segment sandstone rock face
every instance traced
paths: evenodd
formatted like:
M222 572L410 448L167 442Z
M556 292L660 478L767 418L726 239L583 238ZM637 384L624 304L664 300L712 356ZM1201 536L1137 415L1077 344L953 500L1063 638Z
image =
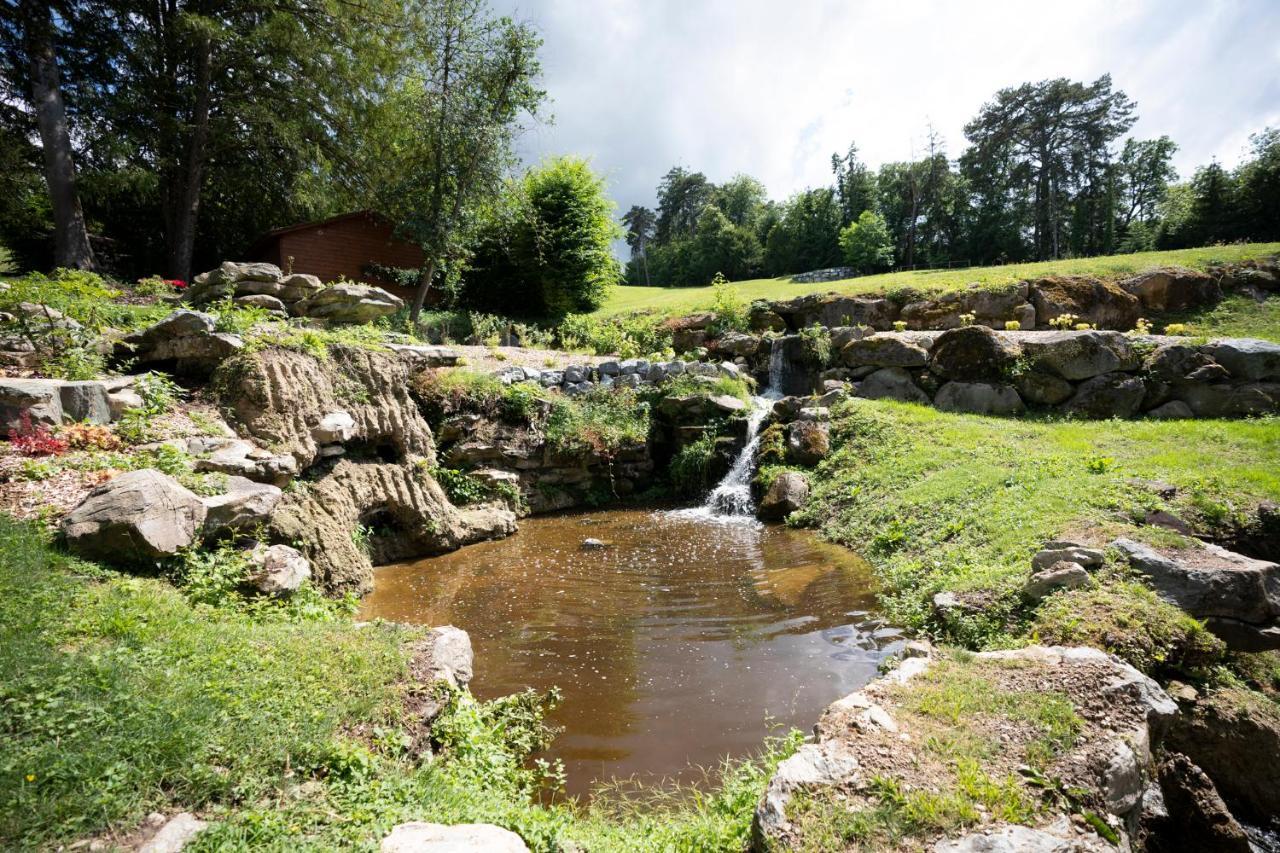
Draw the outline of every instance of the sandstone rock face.
M876 370L855 386L855 396L871 399L889 399L926 404L930 403L930 397L916 385L909 373L902 368L890 367Z
M1079 381L1115 371L1132 371L1138 368L1140 359L1127 338L1117 332L1062 332L1042 333L1020 337L1023 353L1037 369L1049 372L1069 381Z
M1213 277L1206 273L1178 267L1168 267L1146 271L1119 283L1120 288L1139 299L1144 309L1158 311L1179 310L1216 304L1222 297L1221 289Z
M261 594L280 597L291 595L298 590L312 575L310 563L299 551L287 545L278 544L267 547L257 547L252 553L250 558L255 567L249 577L249 581Z
M1232 647L1249 651L1280 647L1280 565L1250 558L1207 544L1196 552L1185 552L1172 556L1163 554L1144 544L1126 539L1117 539L1110 546L1122 551L1131 566L1143 574L1158 594L1197 618L1206 620L1206 625Z
M953 381L941 386L934 398L934 406L942 411L964 412L976 414L999 415L1013 415L1022 412L1024 408L1022 401L1015 389L1008 385L979 382L963 382Z
M328 361L321 362L303 353L275 349L246 355L224 366L213 382L222 395L220 403L229 412L243 434L296 459L300 470L312 465L318 456L320 445L314 432L319 428L323 437L328 437L323 421L334 413L345 412L355 424L340 427L350 441L398 459L420 459L434 465L434 444L429 426L409 394L409 365L394 354L335 346ZM352 388L361 389L357 399L351 399Z
M503 507L460 509L453 507L437 483L415 464L358 462L343 458L326 474L298 492L286 494L272 515L269 532L273 540L295 543L310 561L318 581L329 591L365 593L371 588L373 561L386 562L449 551L472 542L509 535L515 530L515 514ZM350 534L360 523L375 529L366 552L355 544Z
M404 307L402 300L381 288L367 285L339 283L324 289L293 306L294 311L302 316L339 323L366 323L389 315Z
M299 467L295 458L290 455L273 453L246 440L237 438L200 436L185 440L186 451L195 457L194 467L197 471L222 473L237 477L243 477L258 483L266 483L283 487L298 473Z
M146 564L173 554L195 542L207 512L199 498L166 475L150 468L122 474L95 489L62 520L61 530L69 549L84 557L118 565Z
M776 477L760 502L756 515L763 520L778 521L803 507L808 500L810 488L808 481L800 472L786 471Z
M1036 323L1041 326L1048 326L1053 319L1065 314L1076 315L1081 322L1095 324L1101 329L1126 331L1132 329L1142 314L1142 306L1138 298L1114 283L1080 276L1062 276L1040 279L1029 284L1029 298L1036 311Z
M930 370L945 379L965 381L998 381L1004 378L1020 354L1020 348L1009 340L1000 336L985 326L970 326L951 329L937 338L929 352Z
M490 824L469 824L449 825L419 822L396 825L382 841L380 847L381 853L528 853L528 849L521 838L513 832Z
M201 497L207 512L204 527L206 537L220 537L250 532L259 524L265 523L283 495L281 489L273 485L258 483L240 476L230 476L227 481L227 490L225 494Z
M1048 690L1064 696L1084 722L1078 742L1055 757L1048 773L1083 792L1090 810L1131 824L1154 771L1151 749L1177 713L1177 706L1157 684L1130 666L1095 649L1035 646L1011 651L985 652L963 660L953 657L907 657L896 670L829 706L815 728L815 739L779 765L757 807L753 828L757 848L804 848L806 839L787 811L797 792L825 800L832 807L859 811L876 805L871 780L889 777L904 790L938 789L954 784L922 744L938 734L939 717L923 719L912 703L913 693L959 678L966 684L980 683L991 696L1027 696L1030 700ZM1037 828L1012 827L982 813L977 826L962 837L939 842L933 849L950 851L1109 850L1111 845L1086 830L1074 829L1066 811L1050 807ZM1019 745L1018 724L1002 725L997 706L962 723L971 726L980 718L995 717L989 736L1000 741L999 755L985 760L1016 763L1025 745ZM920 839L905 839L904 850L923 846Z
M1246 833L1231 813L1213 783L1201 768L1192 763L1185 755L1175 753L1162 762L1158 769L1159 784L1168 817L1168 824L1162 833L1176 849L1211 850L1227 853L1250 853L1251 848Z

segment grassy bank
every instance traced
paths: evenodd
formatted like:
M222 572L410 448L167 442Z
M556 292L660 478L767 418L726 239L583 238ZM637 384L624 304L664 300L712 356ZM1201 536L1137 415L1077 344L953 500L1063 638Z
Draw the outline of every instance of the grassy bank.
M161 578L128 577L70 558L58 550L38 527L0 516L0 849L44 849L92 836L120 838L151 811L195 810L211 824L189 851L373 849L394 824L412 820L495 823L517 831L535 851L553 851L573 839L593 850L740 849L746 841L752 810L774 765L797 744L794 738L771 743L761 758L726 766L713 793L662 801L603 798L590 808L536 805L534 794L541 775L524 761L545 739L538 699L531 694L480 704L459 693L432 732L438 753L433 761L410 750L416 733L404 707L409 643L418 632L385 624L360 627L333 609L303 614L280 608L246 608L230 597L221 605L192 604L203 597Z
M987 601L986 618L970 626L972 635L956 637L978 645L1007 642L1015 634L1017 591L1028 575L1031 556L1044 541L1069 535L1104 541L1122 533L1169 544L1177 534L1139 523L1149 510L1165 509L1206 530L1225 528L1242 520L1259 500L1280 498L1280 418L1230 421L1096 421L1014 420L945 413L921 406L884 401L851 400L833 412L833 452L812 477L815 492L800 520L820 527L826 536L863 552L876 564L885 584L889 620L917 628L931 626L930 596L944 589L973 594ZM1158 481L1178 487L1175 497L1164 499L1142 481Z
M866 276L838 281L806 284L793 283L786 277L735 282L734 286L746 300L764 299L777 300L814 293L838 292L848 294L878 293L910 287L929 294L959 289L971 283L996 286L1048 275L1077 274L1116 277L1132 274L1151 267L1174 265L1202 269L1210 265L1262 257L1280 252L1280 243L1212 247L950 270L921 270ZM608 315L638 311L651 311L667 314L680 314L710 308L714 299L713 288L706 287L617 287L597 314Z

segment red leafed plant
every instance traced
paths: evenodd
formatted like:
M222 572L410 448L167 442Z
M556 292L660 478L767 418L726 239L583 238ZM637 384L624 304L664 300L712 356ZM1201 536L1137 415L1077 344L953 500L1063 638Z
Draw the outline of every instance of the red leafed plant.
M188 284L185 280L175 279L164 280L166 284L177 290L185 289Z
M10 430L9 439L14 448L24 455L35 456L59 455L68 451L68 442L52 434L48 427L42 424L38 425L33 424L29 411L24 411L21 416L21 426Z

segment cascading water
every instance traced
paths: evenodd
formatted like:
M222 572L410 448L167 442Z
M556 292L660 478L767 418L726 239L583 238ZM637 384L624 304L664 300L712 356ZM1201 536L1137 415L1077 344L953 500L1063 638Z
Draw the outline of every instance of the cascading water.
M747 441L726 475L711 492L703 505L691 512L700 516L721 519L739 519L752 517L754 508L750 487L756 451L760 441L760 426L771 411L774 402L780 399L785 361L779 339L774 339L771 345L768 384L761 394L753 397L748 418Z

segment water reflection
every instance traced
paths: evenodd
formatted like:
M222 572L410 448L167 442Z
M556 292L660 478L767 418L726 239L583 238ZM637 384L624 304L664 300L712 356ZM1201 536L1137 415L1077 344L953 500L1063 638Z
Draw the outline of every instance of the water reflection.
M454 624L470 632L476 653L474 692L484 699L524 689L559 686L565 697L552 722L565 728L550 754L565 761L571 793L586 793L594 782L619 777L694 779L691 766L716 764L723 756L755 751L773 723L809 727L828 703L868 682L895 635L866 614L873 601L869 567L855 555L804 532L747 524L721 524L686 514L631 510L566 515L525 520L516 536L429 559L379 569L361 615L431 625ZM589 537L608 543L602 550L583 549L582 540Z

